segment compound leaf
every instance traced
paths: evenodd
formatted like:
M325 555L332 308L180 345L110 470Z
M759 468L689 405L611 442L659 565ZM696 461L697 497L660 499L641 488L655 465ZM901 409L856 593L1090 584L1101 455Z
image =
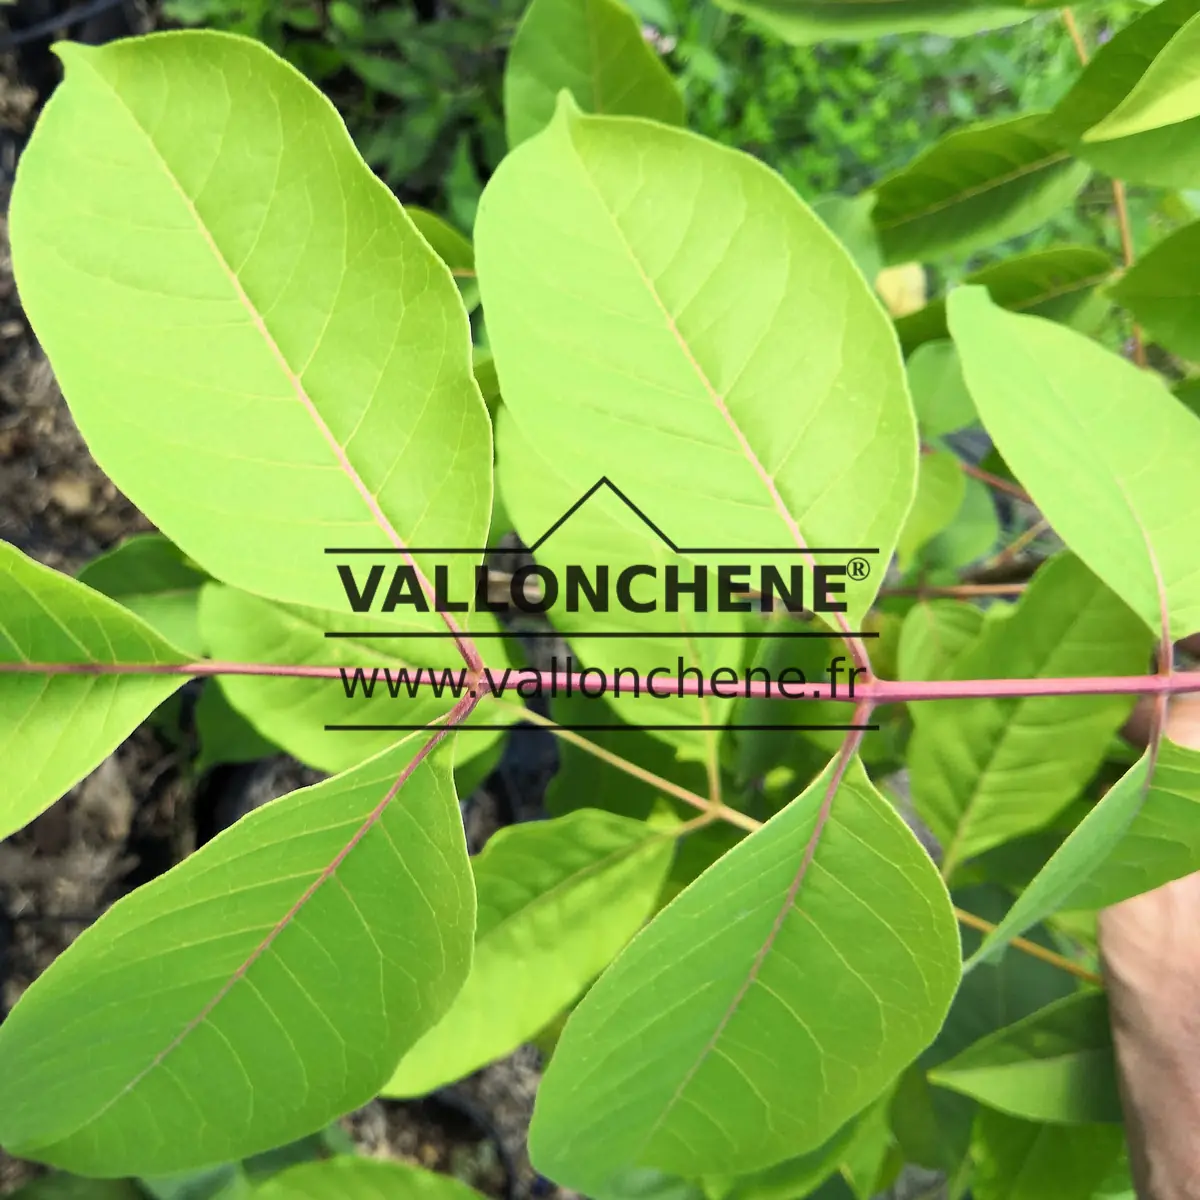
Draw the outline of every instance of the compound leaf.
M0 1144L13 1154L101 1177L167 1174L245 1157L312 1133L375 1095L401 1056L444 1012L469 972L475 908L461 820L446 755L421 758L428 737L415 735L354 770L258 808L170 871L117 902L33 983L0 1028Z
M473 863L479 910L472 973L448 1012L407 1054L382 1093L388 1096L419 1096L462 1077L528 1042L574 1001L651 915L672 859L675 841L669 832L599 810L581 810L556 820L524 823L498 831Z
M906 372L919 427L926 437L937 437L962 429L977 422L977 416L964 380L953 343L945 338L920 344L907 361Z
M4 786L0 801L0 840L23 827L99 764L166 698L185 683L185 675L77 673L48 674L27 669L31 663L109 667L137 664L160 667L191 662L195 657L169 643L141 618L94 590L30 559L8 543L0 542L0 758L5 764ZM21 670L5 669L9 664L22 666Z
M532 0L519 26L508 54L504 80L504 111L509 144L512 148L541 131L553 116L560 91L567 90L582 111L597 114L642 116L676 126L684 123L684 103L677 86L664 64L643 36L639 21L625 5L614 0Z
M258 42L215 32L186 31L130 39L99 47L62 44L67 77L47 105L23 155L10 209L14 268L23 304L90 449L103 469L165 535L215 578L274 599L336 610L346 600L324 549L338 545L482 547L491 510L490 433L485 408L471 372L469 322L450 274L383 183L362 162L332 104L295 70ZM470 572L467 556L457 556L447 570Z
M902 572L909 570L918 551L953 521L961 506L966 492L966 479L955 456L950 451L940 450L921 456L916 494L897 544L897 561Z
M993 306L982 288L963 288L949 297L950 324L972 396L997 449L1063 541L1158 634L1163 623L1160 589L1165 595L1172 637L1177 640L1200 628L1200 571L1188 514L1200 509L1200 476L1192 468L1200 458L1200 422L1152 375L1072 330L1039 318L1011 314Z
M833 763L799 798L726 854L676 898L630 944L570 1016L540 1088L530 1138L532 1161L560 1184L596 1194L605 1179L622 1169L653 1168L670 1173L737 1174L759 1169L815 1148L876 1097L936 1034L959 980L959 942L947 894L923 848L854 758L829 807Z

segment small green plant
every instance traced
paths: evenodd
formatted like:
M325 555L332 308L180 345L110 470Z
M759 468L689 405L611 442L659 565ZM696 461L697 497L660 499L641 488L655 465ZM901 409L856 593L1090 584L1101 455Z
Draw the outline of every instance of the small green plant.
M76 581L0 547L0 837L25 827L192 678L262 737L331 776L253 812L166 874L118 902L35 982L0 1028L0 1145L87 1178L154 1177L242 1161L310 1135L375 1096L420 1096L536 1038L551 1050L529 1137L533 1164L556 1183L605 1200L667 1187L695 1197L874 1195L908 1162L943 1170L955 1195L1010 1196L1013 1179L1065 1198L1121 1189L1124 1139L1092 922L1097 909L1200 869L1200 754L1163 737L1169 699L1200 690L1200 671L1177 669L1172 646L1200 631L1200 580L1191 515L1199 504L1200 423L1183 399L1199 355L1194 224L1122 271L1098 248L1062 245L1002 260L916 311L892 319L871 286L881 266L940 261L1032 232L1067 206L1096 173L1178 191L1200 178L1200 108L1190 85L1197 0L1164 0L1107 42L1056 107L953 131L869 193L814 211L764 163L684 129L682 97L632 15L613 0L532 0L509 55L504 87L509 151L482 193L472 245L424 212L407 213L361 159L330 101L272 51L240 36L186 31L61 52L68 70L20 161L9 220L19 293L94 457L161 532L119 548ZM522 718L563 739L548 820L506 828L469 860L456 798ZM352 1160L299 1166L262 1186L263 1195L416 1193L459 1186ZM801 41L831 19L826 7L775 0L766 18ZM1130 361L1089 337L1116 303L1131 313ZM904 2L892 19L943 33L977 16ZM533 555L505 575L488 568L489 545L515 530ZM1138 696L1155 705L1145 749L1118 737ZM956 435L984 429L996 448L984 467L958 457ZM933 854L916 838L895 781L902 767ZM1002 524L996 495L1022 506Z

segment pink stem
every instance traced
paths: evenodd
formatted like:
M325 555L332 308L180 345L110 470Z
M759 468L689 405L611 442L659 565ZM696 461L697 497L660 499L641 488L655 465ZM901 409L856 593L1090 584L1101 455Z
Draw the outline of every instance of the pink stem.
M653 682L659 698L681 695L704 695L725 698L750 696L790 700L815 699L881 704L939 700L1076 695L1173 695L1200 691L1200 670L1162 675L1148 675L948 681L890 681L879 679L856 682L851 695L846 680L840 680L833 694L828 683L810 682L803 685L804 697L793 694L798 684L789 681L787 693L776 684L761 682L721 682L717 691L706 680L657 678ZM224 675L340 679L344 670L352 675L354 668L200 661L188 664L0 663L0 674L75 675L149 675L203 677ZM516 668L502 681L503 672L493 672L497 687L492 688L486 673L476 681L480 692L504 690L515 693L519 683L573 690L586 695L586 689L597 689L602 678L609 693L619 685L625 695L632 690L633 676L616 677L595 672L577 673L538 671ZM471 686L466 672L422 669L407 676L414 685L447 684L451 676ZM650 696L650 680L638 678L639 691Z

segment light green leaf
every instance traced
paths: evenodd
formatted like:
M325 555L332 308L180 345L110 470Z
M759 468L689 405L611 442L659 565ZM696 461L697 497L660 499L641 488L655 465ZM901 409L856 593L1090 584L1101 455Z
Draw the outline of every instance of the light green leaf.
M22 555L15 547L0 541L0 759L5 765L4 785L0 800L0 840L22 828L98 765L162 702L186 682L185 675L59 673L3 669L5 664L158 665L189 663L194 656L166 641L143 620L101 594Z
M1088 875L1078 877L1078 887L1061 903L1060 908L1095 910L1106 907L1200 869L1200 753L1163 739L1149 790L1121 838L1104 861ZM1123 810L1129 803L1129 794L1123 794L1114 800ZM1136 764L1124 779L1138 770Z
M979 635L984 625L984 610L966 602L952 599L935 599L918 603L906 614L901 632L898 656L898 676L901 680L934 681L946 678L958 658ZM936 706L917 703L910 706L914 720L936 711Z
M479 292L475 276L473 248L468 238L442 218L427 210L413 205L407 205L404 211L430 246L450 270L458 286L463 303L469 313L479 304Z
M870 41L889 34L925 32L955 37L1015 24L1028 19L1031 13L1018 6L991 5L973 0L896 0L883 6L873 0L717 0L721 7L749 18L786 42L803 46L826 41Z
M255 1191L255 1200L382 1200L482 1200L481 1195L452 1176L437 1174L401 1161L347 1155L295 1166L270 1179Z
M943 872L947 877L964 860L1046 824L1080 793L1104 758L1109 742L1132 708L1132 697L1099 695L990 698L937 702L934 713L916 723L908 751L914 803L944 848ZM1043 565L1007 617L987 623L977 641L957 657L947 677L960 680L1142 674L1154 641L1132 612L1075 557L1064 554Z
M1091 169L1074 159L1048 125L1045 114L1035 113L983 124L953 132L918 156L912 163L879 184L873 218L888 262L927 261L951 253L961 254L1026 233L1069 204L1085 183Z
M916 495L897 543L898 565L903 572L911 568L916 553L953 521L962 504L966 489L965 477L954 454L944 450L921 455Z
M761 555L787 577L802 547L879 547L881 564L890 554L916 483L916 432L895 338L881 306L843 249L779 177L753 158L686 133L639 120L584 116L562 105L549 129L505 159L485 190L476 231L477 263L505 405L578 498L604 473L679 547L787 548L789 554ZM860 620L885 573L877 567L864 583L846 582L847 620ZM564 260L576 264L568 286L560 269Z
M530 1136L531 1155L537 1168L564 1186L591 1191L615 1172L642 1166L670 1172L737 1174L760 1169L815 1148L873 1099L936 1034L959 978L958 938L947 896L928 857L890 804L875 791L855 758L828 808L833 763L801 797L736 846L678 897L633 940L571 1015L540 1088Z
M950 322L968 385L984 423L999 452L1064 542L1157 633L1162 627L1160 582L1169 612L1171 636L1177 640L1200 628L1200 575L1188 513L1200 510L1200 475L1191 468L1200 458L1200 423L1155 377L1079 334L1043 319L1006 313L992 305L982 288L957 289L949 299Z
M277 604L231 587L209 583L201 594L199 620L211 656L221 661L346 668L348 679L258 675L225 675L220 682L231 705L265 737L310 766L330 773L346 769L391 746L405 731L395 726L421 727L446 714L467 690L465 666L457 660L450 637L413 637L430 631L420 625L423 613L374 615L345 612L334 612ZM501 723L512 719L511 711L485 698L463 725ZM484 751L499 735L489 730L463 734L457 754L459 762ZM500 673L508 663L501 640L480 642L492 669ZM409 685L417 669L435 670L445 686ZM476 632L496 630L495 619L481 612L473 623ZM393 726L389 728L349 731L328 728L343 725ZM361 637L327 637L329 632L360 633ZM354 563L360 583L366 573Z
M115 549L99 556L82 568L77 577L80 582L117 601L125 608L139 616L167 640L200 658L205 653L196 618L200 588L210 578L188 560L169 540L159 534L139 534L128 538Z
M14 267L23 304L90 449L103 469L161 531L216 579L280 601L336 610L346 599L326 546L482 546L491 509L490 438L486 411L471 372L469 325L452 277L383 183L362 163L334 106L296 71L259 43L215 32L188 31L130 39L99 47L61 44L67 77L43 112L23 156L10 216ZM449 574L472 571L468 555L449 562ZM432 579L430 555L416 556Z
M964 283L985 286L994 302L1007 309L1042 316L1089 332L1110 308L1109 301L1096 289L1113 274L1113 261L1107 252L1093 247L1059 246L1017 256L975 271L965 277ZM948 338L945 298L939 298L916 312L896 320L897 334L906 353L911 353L924 342Z
M509 50L504 79L504 108L509 147L514 147L541 131L553 116L560 91L567 90L582 111L597 114L642 116L676 126L684 123L684 101L669 72L642 35L640 24L630 10L617 0L531 0Z
M1200 117L1200 14L1196 14L1178 29L1131 90L1107 116L1083 135L1084 142L1109 141Z
M1063 1124L1121 1123L1122 1113L1111 1036L1107 998L1102 992L1086 992L1065 998L987 1036L929 1073L930 1082L965 1094L1007 1114L1029 1120Z
M972 1200L1090 1200L1097 1188L1103 1183L1124 1149L1125 1137L1121 1127L1109 1125L1062 1126L1028 1122L986 1108L979 1111L972 1143L972 1156L975 1168L971 1184Z
M1156 341L1183 358L1200 361L1200 221L1177 231L1154 246L1125 273L1112 290L1113 298L1130 311Z
M418 761L426 737L415 735L357 769L256 809L164 875L120 900L74 942L24 994L0 1029L0 1143L12 1154L97 1176L158 1175L227 1162L312 1133L375 1095L403 1053L441 1016L469 973L475 907L460 815L444 754Z
M936 437L962 429L976 422L977 416L963 377L956 350L950 340L936 340L921 344L906 362L906 372L919 427L925 436Z
M515 1050L568 1008L650 916L673 855L674 839L669 832L597 810L582 810L554 820L524 823L497 831L473 863L478 905L475 951L471 974L448 1012L406 1055L381 1094L400 1097L424 1095Z
M1195 187L1200 177L1200 117L1104 142L1081 141L1087 130L1098 124L1132 92L1179 30L1200 11L1197 0L1160 0L1099 47L1079 79L1055 109L1052 120L1064 139L1097 170L1128 182L1172 188Z

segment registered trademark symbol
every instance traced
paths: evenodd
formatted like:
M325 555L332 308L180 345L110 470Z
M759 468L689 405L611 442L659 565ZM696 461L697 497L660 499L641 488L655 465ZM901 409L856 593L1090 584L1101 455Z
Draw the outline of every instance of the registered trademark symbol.
M851 579L858 581L866 579L870 573L870 566L866 559L857 556L850 559L847 565L848 573Z

